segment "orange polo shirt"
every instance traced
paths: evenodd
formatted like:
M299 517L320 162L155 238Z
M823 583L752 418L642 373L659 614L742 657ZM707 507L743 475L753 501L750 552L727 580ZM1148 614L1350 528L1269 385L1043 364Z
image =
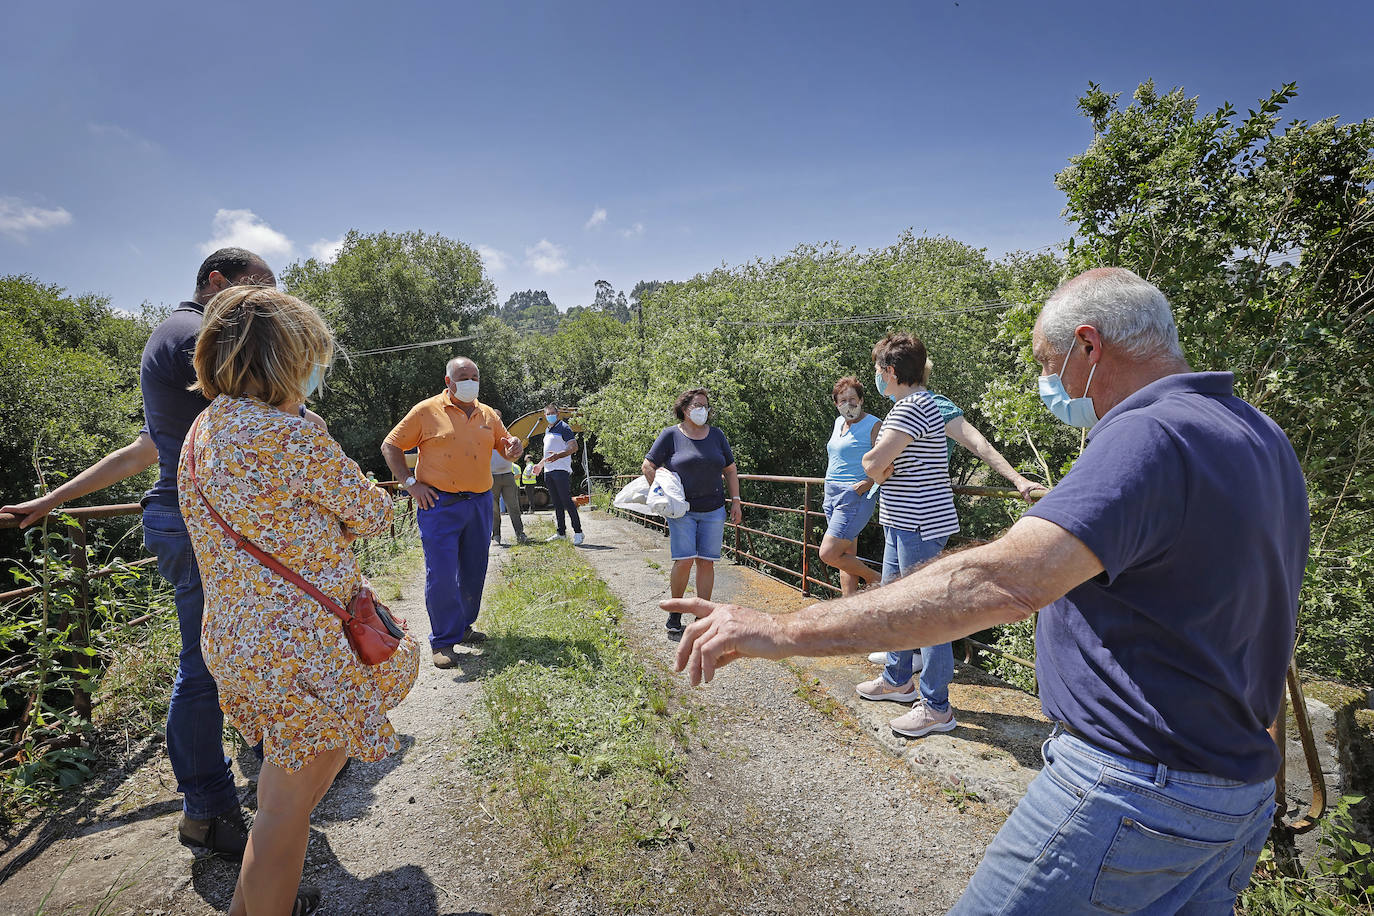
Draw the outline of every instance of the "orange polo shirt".
M498 442L510 435L492 408L478 402L469 417L446 390L440 394L420 402L385 436L385 442L405 451L418 446L419 456L414 475L418 481L447 492L488 492L493 484L490 468L492 452Z

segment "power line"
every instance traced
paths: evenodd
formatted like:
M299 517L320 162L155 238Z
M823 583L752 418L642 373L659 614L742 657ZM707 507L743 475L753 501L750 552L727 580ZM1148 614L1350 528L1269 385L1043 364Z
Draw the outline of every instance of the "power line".
M384 347L360 351L352 351L348 353L349 358L392 353L409 350L462 342L476 339L474 335L466 336L421 342Z

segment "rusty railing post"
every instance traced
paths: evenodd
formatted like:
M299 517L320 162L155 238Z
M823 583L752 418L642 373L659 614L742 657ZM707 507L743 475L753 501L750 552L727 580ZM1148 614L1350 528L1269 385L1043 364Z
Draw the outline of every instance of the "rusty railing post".
M804 596L809 596L809 561L808 557L809 537L809 503L810 483L804 483L802 509L801 584L801 591Z
M71 534L71 545L69 549L69 561L75 573L72 613L74 620L65 613L59 627L63 630L75 625L71 638L72 645L81 650L89 647L89 605L90 587L88 577L89 564L85 520L79 517L75 522L75 529ZM73 689L73 708L82 719L90 720L92 705L89 693L78 683ZM69 667L89 664L90 657L77 651L68 652L66 661Z

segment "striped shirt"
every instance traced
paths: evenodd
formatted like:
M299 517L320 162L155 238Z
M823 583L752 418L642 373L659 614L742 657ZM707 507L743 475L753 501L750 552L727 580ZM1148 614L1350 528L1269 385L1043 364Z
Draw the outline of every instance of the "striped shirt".
M897 402L884 420L880 434L890 430L910 436L912 440L895 459L893 475L882 484L880 492L880 523L885 526L909 531L919 531L924 539L929 540L958 532L959 524L949 480L948 459L945 444L945 423L936 402L928 391L919 390Z

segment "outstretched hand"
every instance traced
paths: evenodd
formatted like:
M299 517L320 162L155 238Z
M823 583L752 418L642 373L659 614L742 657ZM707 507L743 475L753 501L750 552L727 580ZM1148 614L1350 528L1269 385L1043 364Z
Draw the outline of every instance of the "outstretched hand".
M686 671L691 685L711 682L718 668L741 657L782 658L790 654L783 649L781 628L771 615L747 607L716 603L695 597L670 599L659 603L666 612L694 614L697 618L683 633L676 657L676 671Z

